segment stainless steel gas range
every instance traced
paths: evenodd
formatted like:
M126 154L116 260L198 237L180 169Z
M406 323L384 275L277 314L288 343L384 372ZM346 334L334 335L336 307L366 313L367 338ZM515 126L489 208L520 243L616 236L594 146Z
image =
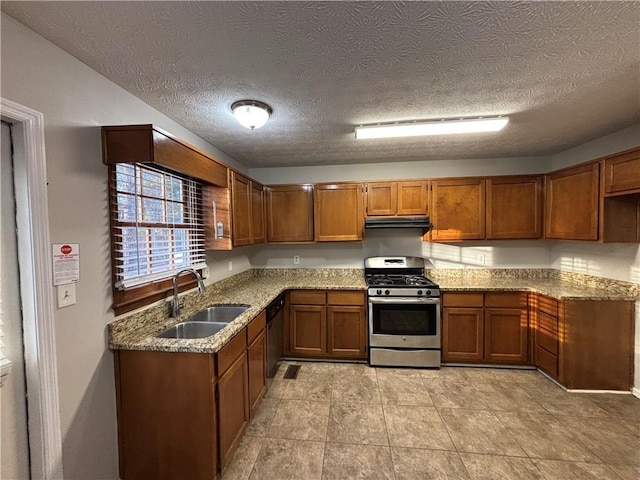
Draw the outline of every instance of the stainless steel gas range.
M424 276L424 259L419 257L367 257L365 261L365 278L368 286L369 360L370 365L377 366L440 367L441 345L440 293L439 286Z

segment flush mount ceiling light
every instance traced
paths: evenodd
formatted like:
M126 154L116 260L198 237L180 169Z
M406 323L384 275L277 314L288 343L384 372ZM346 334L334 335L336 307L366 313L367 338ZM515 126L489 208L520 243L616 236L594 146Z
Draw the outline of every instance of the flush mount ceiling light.
M356 139L382 138L437 135L468 133L492 132L501 130L509 121L507 117L493 117L489 118L468 118L427 121L395 122L397 123L357 126L355 130Z
M234 116L241 125L252 130L264 126L268 120L272 112L272 108L265 103L253 100L242 100L233 103L231 106Z

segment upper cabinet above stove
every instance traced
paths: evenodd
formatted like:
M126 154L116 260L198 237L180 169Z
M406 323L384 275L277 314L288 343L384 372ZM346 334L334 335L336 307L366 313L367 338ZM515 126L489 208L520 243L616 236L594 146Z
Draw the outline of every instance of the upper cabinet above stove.
M401 216L424 215L428 215L428 192L427 188L428 184L428 180L418 180L414 181L404 181L370 182L366 184L366 214L368 217L375 216Z

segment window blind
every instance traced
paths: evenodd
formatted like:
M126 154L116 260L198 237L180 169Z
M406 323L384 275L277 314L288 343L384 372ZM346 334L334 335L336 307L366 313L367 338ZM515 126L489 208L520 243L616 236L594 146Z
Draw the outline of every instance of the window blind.
M201 187L196 181L165 170L143 164L117 164L111 167L112 235L116 288L121 290L171 277L184 268L205 268L204 229L201 205Z

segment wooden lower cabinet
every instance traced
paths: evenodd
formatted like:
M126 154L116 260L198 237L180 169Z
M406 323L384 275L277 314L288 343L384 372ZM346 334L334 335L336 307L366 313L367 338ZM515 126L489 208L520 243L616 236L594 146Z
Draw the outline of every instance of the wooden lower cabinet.
M362 291L346 291L294 290L289 293L288 298L289 305L285 329L288 335L285 339L285 353L289 356L317 358L365 359L367 354L366 331L366 294Z
M222 472L226 469L241 439L250 418L249 411L249 384L246 348L246 331L244 330L239 334L217 354L219 373L217 393L218 401L218 430L220 461L220 468ZM229 363L225 358L236 351L241 350L234 360L230 357L230 365L224 370L220 369L220 365ZM242 344L245 349L236 349L234 344ZM224 356L225 360L220 359Z
M267 356L266 331L264 329L247 349L248 372L249 388L249 397L250 417L253 417L267 389Z
M120 478L127 480L143 480L154 479L169 480L178 479L209 480L216 477L217 465L217 439L214 356L210 354L119 350L114 352L116 385Z
M443 298L442 337L442 362L456 362L510 364L525 364L529 362L529 331L527 293L444 293Z

